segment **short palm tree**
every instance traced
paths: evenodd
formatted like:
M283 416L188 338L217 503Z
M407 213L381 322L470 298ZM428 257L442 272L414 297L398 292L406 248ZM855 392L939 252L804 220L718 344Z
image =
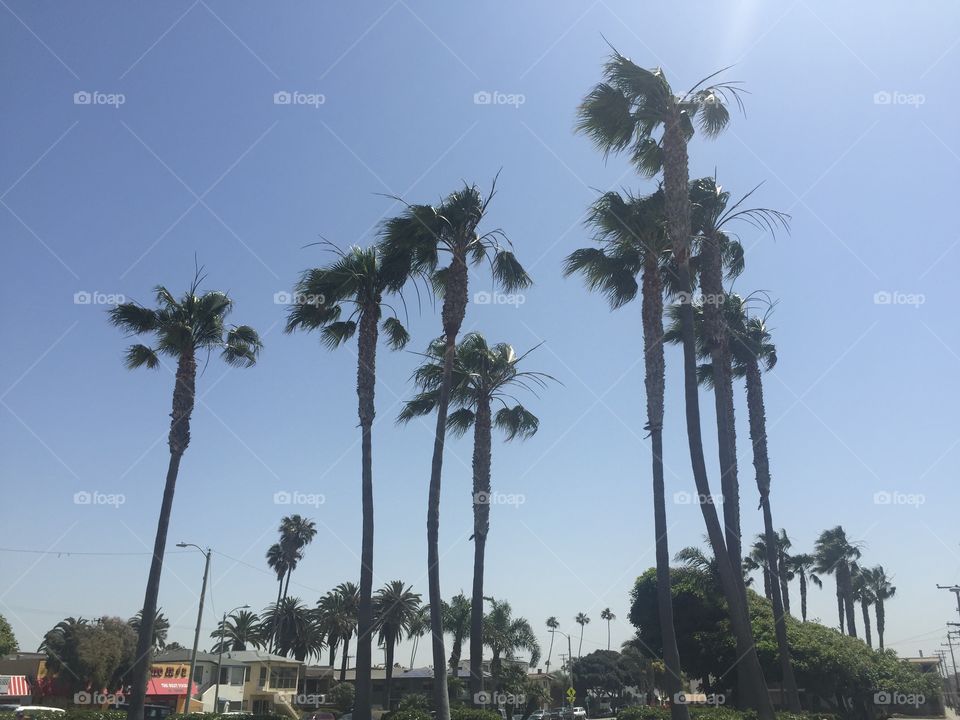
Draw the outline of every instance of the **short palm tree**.
M374 598L374 607L375 627L378 633L379 643L385 647L385 670L384 709L389 711L391 700L391 689L394 661L394 650L396 645L403 637L420 608L421 594L412 592L412 587L398 580L387 583L384 587L377 591Z
M527 354L519 355L505 342L490 347L483 335L474 332L466 335L456 347L449 402L455 409L447 418L448 430L459 437L472 427L474 431L473 474L474 555L470 633L470 697L482 691L482 669L483 639L482 635L485 559L491 501L492 428L500 429L508 442L516 438L526 439L537 433L539 419L512 396L517 388L534 392L544 387L549 375L518 369ZM441 338L431 344L426 354L426 362L416 370L414 379L421 392L405 404L399 416L401 423L432 413L439 403L440 387L444 371L445 341Z
M860 602L864 628L864 637L868 647L873 647L869 607L875 603L876 599L873 593L872 583L870 581L868 569L860 567L857 563L851 564L853 592L854 600Z
M459 671L463 643L464 639L470 638L471 611L471 600L466 597L464 593L460 592L452 598L449 603L444 602L442 610L443 616L443 623L445 630L451 634L453 639L449 665L451 673L456 677Z
M332 349L346 343L358 330L357 371L358 412L361 431L361 506L362 526L359 611L357 632L356 701L353 712L357 720L370 720L373 611L372 601L374 536L374 516L372 450L372 425L375 417L376 351L380 330L384 333L391 348L400 349L408 342L409 334L393 313L381 322L385 306L384 295L390 285L396 286L404 280L402 263L386 263L378 247L363 249L355 247L346 252L336 249L338 258L331 266L304 271L296 288L296 298L307 301L295 304L289 312L286 330L319 330L324 343Z
M662 269L668 256L669 244L666 234L662 190L648 196L623 196L615 192L607 192L595 202L588 213L587 222L595 231L594 238L601 246L575 250L564 262L564 275L582 274L589 289L602 292L614 310L634 299L640 289L644 351L647 428L651 437L652 477L658 613L663 639L664 662L668 670L666 687L671 697L682 691L682 673L673 617L668 530L666 512L663 454L663 428L665 385L665 364L663 342L664 283ZM675 702L671 708L672 720L687 720L690 714L686 705Z
M671 244L678 285L688 299L692 290L690 268L692 228L687 146L695 131L695 122L706 137L717 136L729 122L728 98L741 102L736 83L707 84L717 73L704 78L684 94L675 94L661 69L649 70L640 67L615 50L603 68L603 81L592 89L580 105L577 129L588 136L605 155L627 151L639 173L650 177L662 171L667 235ZM738 678L747 705L756 709L760 720L773 720L774 714L754 642L746 605L746 594L742 573L734 570L740 563L739 550L735 561L727 550L723 528L713 503L699 503L711 544L717 559L723 591L727 602L739 657ZM688 302L682 304L691 311L683 313L684 381L685 409L691 463L698 494L703 498L711 495L704 456L701 432L692 305Z
M221 651L244 651L250 647L258 649L262 647L264 627L256 613L248 610L237 610L227 617L225 622L221 620L210 636L218 641L210 652L216 653ZM222 637L222 647L220 641Z
M795 578L791 566L788 550L792 547L792 543L787 534L785 529L781 528L780 533L776 536L777 542L777 556L778 578L780 586L784 611L788 616L791 612L789 588L789 581Z
M616 615L607 607L601 611L600 616L602 620L606 621L607 625L608 635L608 646L607 650L609 651L611 646L610 637L610 625L612 620L616 619Z
M264 623L269 627L278 629L274 642L274 652L279 655L292 656L301 662L313 657L320 657L324 645L322 628L319 623L318 613L304 604L298 597L284 596L279 603L268 606L263 613Z
M582 656L582 648L583 636L585 627L591 620L586 613L580 612L575 618L575 622L580 625L581 629L580 634L578 650L578 659Z
M399 290L409 277L427 275L435 288L442 293L442 318L444 345L444 362L437 402L437 418L428 495L427 528L428 600L431 611L434 704L437 720L450 720L442 618L442 598L440 586L439 520L443 456L456 343L465 316L468 299L468 266L489 260L495 281L509 293L527 287L533 282L515 257L504 233L499 229L480 234L478 229L495 194L495 179L490 192L485 199L476 185L466 186L448 195L438 206L410 205L402 215L387 220L382 229L381 244L388 262L397 261L403 269L389 289ZM440 253L449 253L449 263L441 267Z
M413 669L420 638L429 633L429 608L426 606L420 606L411 618L407 630L407 637L412 640L411 646L411 654L409 667Z
M808 581L817 587L822 589L822 582L818 575L814 572L815 558L810 554L796 554L789 557L790 569L793 575L799 579L801 606L801 613L802 619L805 623L807 619L807 603Z
M554 616L549 616L546 621L546 625L550 634L550 642L547 659L545 665L548 673L549 673L551 661L553 644L555 636L555 632L560 626L558 619Z
M162 651L166 646L166 640L170 626L167 618L162 612L159 607L155 614L153 625L153 635L151 645L151 651ZM129 624L134 631L139 633L142 617L142 611L138 611L134 617L130 618Z
M491 650L491 660L490 667L492 687L496 690L501 690L502 666L503 659L514 659L518 650L530 653L529 666L534 667L540 659L540 648L532 627L526 619L521 617L513 618L512 609L508 602L489 598L492 609L484 616L483 634L484 642Z
M885 601L890 599L895 595L896 587L891 584L892 577L886 575L883 567L879 565L866 570L868 583L875 605L878 646L880 650L884 650L885 614Z
M340 682L344 682L349 658L349 650L350 640L358 626L359 596L359 588L354 582L343 582L319 600L317 604L317 610L321 625L328 639L327 643L330 650L330 663L332 667L336 647L342 645L340 676Z
M148 308L133 302L123 303L110 310L110 322L132 335L149 335L154 337L155 345L134 344L127 350L125 363L128 369L158 368L162 355L177 361L168 444L170 456L142 612L145 619L139 629L135 663L131 675L128 720L143 720L145 695L149 671L149 653L153 640L153 624L155 617L167 535L180 463L190 441L190 421L194 405L198 355L207 356L218 349L226 364L238 367L249 367L255 364L262 346L259 336L254 329L246 325L228 326L226 320L234 305L226 293L215 291L198 294L204 276L198 271L188 290L179 300L162 285L155 289L157 308Z
M841 634L844 630L845 620L847 632L852 637L857 637L855 621L851 564L860 558L861 552L856 544L849 541L841 525L821 532L815 544L816 571L821 574L833 574L836 580L837 590L838 613Z

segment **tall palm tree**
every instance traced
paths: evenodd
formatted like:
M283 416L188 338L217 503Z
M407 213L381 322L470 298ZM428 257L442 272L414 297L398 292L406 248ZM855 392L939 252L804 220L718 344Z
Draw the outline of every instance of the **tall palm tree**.
M317 532L315 522L298 514L282 517L279 529L280 537L280 545L286 557L287 568L283 594L284 598L288 593L289 585L292 572L303 557L303 551L306 546L311 543Z
M286 596L279 603L270 605L263 612L263 618L268 627L278 628L273 652L280 655L291 656L300 661L304 661L313 656L319 657L324 646L322 630L318 613L304 604L298 597Z
M385 699L383 707L386 711L390 709L392 677L393 673L395 645L409 629L410 624L421 607L421 594L412 592L412 587L399 580L389 582L376 592L374 599L374 607L375 627L378 633L379 643L385 647Z
M410 619L407 630L407 637L412 640L411 654L409 667L413 669L420 639L429 631L429 608L426 606L420 606Z
M371 681L373 613L372 601L374 528L373 474L372 465L372 425L375 417L376 349L381 328L391 349L399 349L406 345L409 335L397 317L392 315L381 321L385 305L384 294L392 283L395 287L403 278L403 263L386 263L378 247L363 249L354 246L347 253L335 248L338 258L331 266L304 271L296 287L296 297L309 301L298 303L291 308L286 327L287 333L299 329L320 331L323 342L332 349L347 342L358 330L357 373L358 412L361 431L361 506L362 528L360 586L357 638L355 717L359 720L371 720Z
M785 529L782 528L777 536L777 560L779 580L784 611L788 616L791 612L789 588L789 581L793 579L794 575L791 568L790 557L788 550L793 546L787 534Z
M580 625L581 629L578 650L578 660L582 654L582 644L585 625L589 623L591 619L585 614L587 613L579 612L575 618L575 622Z
M837 588L838 612L841 632L843 632L845 619L848 635L857 637L854 612L851 564L860 558L861 552L858 546L848 540L841 525L822 532L815 543L816 571L822 574L834 574Z
M684 94L675 94L661 69L645 70L615 50L604 67L604 81L595 86L580 105L577 129L588 135L605 154L629 151L634 165L642 175L653 176L662 170L667 236L671 244L678 285L686 294L683 317L684 377L685 412L691 463L698 494L703 498L711 495L704 457L701 430L692 306L689 301L691 288L690 261L692 230L687 143L694 133L695 121L707 137L717 136L729 122L728 97L740 103L736 83L707 84L717 73L704 78ZM712 503L699 503L714 553L718 560L724 596L727 601L740 664L738 668L738 679L745 704L756 709L760 720L773 720L774 714L754 642L746 605L746 593L742 573L734 570L740 563L739 551L735 561L731 557L716 509Z
M540 648L532 627L526 619L521 617L513 618L512 609L508 602L490 598L491 609L484 619L483 632L484 642L491 650L491 659L490 668L493 690L501 691L502 659L514 659L517 651L525 651L530 653L529 667L534 667L540 659Z
M773 592L771 583L772 579L765 539L763 535L758 535L757 538L750 547L750 553L743 558L743 566L745 570L750 571L761 570L763 579L764 596L772 602L773 596Z
M669 244L665 231L663 191L644 197L623 196L614 192L605 193L591 208L586 222L595 229L595 239L602 247L575 250L565 261L564 274L583 273L589 289L603 292L612 308L616 309L631 301L642 287L641 315L643 330L647 426L651 439L653 500L658 612L663 640L664 662L668 670L666 687L671 697L682 691L682 673L673 617L668 534L666 515L663 452L663 430L665 379L665 364L663 344L663 281L661 268L667 255ZM671 720L689 720L689 710L685 704L672 703ZM638 289L637 274L642 277Z
M554 616L549 616L546 621L546 625L550 634L550 642L547 659L545 664L548 674L550 670L553 643L554 643L555 632L560 626L558 619Z
M151 651L161 651L165 649L166 645L166 640L170 626L169 622L159 607L155 614L151 644ZM135 616L129 619L128 623L135 632L139 633L141 625L142 615L142 611L138 611Z
M492 428L503 431L507 442L517 438L526 439L537 433L539 419L517 401L513 394L517 388L534 391L543 387L550 376L537 372L519 370L519 365L529 353L517 355L512 346L503 342L490 347L483 335L474 332L466 335L456 347L449 402L455 409L447 418L447 430L459 437L470 428L474 429L473 470L474 557L470 633L470 696L474 696L482 690L483 616L485 557L491 501L491 484ZM444 368L445 343L442 337L431 344L426 354L427 361L415 372L414 379L421 392L405 404L399 416L401 423L429 414L437 407Z
M851 564L853 591L854 600L860 602L864 628L864 637L868 647L873 647L872 640L871 625L869 611L869 606L875 603L875 598L869 578L868 569L860 567L857 563Z
M262 346L258 333L250 326L227 326L226 319L234 306L227 293L212 291L197 295L204 277L199 269L187 291L178 301L163 285L154 290L158 308L148 308L134 302L123 303L110 310L109 322L133 335L152 335L156 345L134 344L127 350L125 362L128 369L144 367L151 369L160 366L161 354L177 361L168 444L170 456L142 612L143 621L140 626L131 683L128 720L143 720L145 695L150 662L149 657L167 535L180 463L190 441L190 420L194 405L198 354L204 356L218 349L224 361L231 366L249 367L255 364Z
M815 558L810 554L797 554L790 556L789 561L791 571L795 577L799 578L802 620L806 623L807 617L807 582L810 582L819 588L822 588L822 582L818 575L814 572Z
M607 607L601 611L600 616L602 620L606 621L607 625L608 635L608 646L607 650L610 651L610 625L612 620L616 619L616 615Z
M388 262L398 261L403 269L389 289L399 290L409 277L427 275L436 289L442 293L442 317L444 344L444 362L437 402L437 420L432 458L427 510L428 594L431 615L434 704L437 720L450 720L442 618L442 601L439 570L439 519L443 456L456 343L465 315L468 298L468 266L489 260L495 281L508 292L528 287L532 281L509 248L509 242L501 229L480 234L477 230L495 193L495 179L490 192L485 199L476 185L466 186L448 195L438 206L412 205L401 215L387 220L382 229L382 247ZM440 252L450 253L449 264L440 268Z
M275 604L279 605L283 597L284 579L286 578L289 568L289 558L281 543L276 542L269 547L266 554L267 563L269 568L275 572L278 582L278 590L277 599ZM272 627L267 629L269 637L268 644L268 648L272 650L274 641L278 628Z
M263 646L263 635L265 627L256 613L248 610L238 610L227 616L226 621L221 620L210 636L218 641L211 651L215 653L221 651L245 651L249 646L258 649ZM220 641L222 637L222 648Z
M451 599L450 603L444 602L442 610L443 616L443 623L445 630L451 634L453 639L449 665L451 673L456 677L459 671L463 640L470 637L472 612L470 599L466 597L464 593L460 592Z
M885 601L890 599L895 595L896 587L891 584L892 577L886 575L883 567L879 565L867 570L868 583L875 603L876 621L878 640L878 646L880 650L884 650L885 614Z

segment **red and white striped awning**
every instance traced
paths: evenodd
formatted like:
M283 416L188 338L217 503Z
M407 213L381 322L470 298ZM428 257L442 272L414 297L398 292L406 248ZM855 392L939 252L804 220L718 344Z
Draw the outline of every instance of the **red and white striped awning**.
M12 676L0 675L0 697L20 697L29 696L31 693L30 687L25 676L21 675Z

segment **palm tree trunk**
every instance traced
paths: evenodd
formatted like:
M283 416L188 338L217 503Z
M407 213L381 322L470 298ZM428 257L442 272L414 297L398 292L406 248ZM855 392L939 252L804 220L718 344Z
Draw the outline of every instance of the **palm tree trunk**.
M763 565L763 577L765 597L772 602L773 594L771 584L771 575L769 567L769 562L765 562Z
M283 593L283 599L285 599L288 595L290 581L292 574L292 567L288 567L286 577Z
M577 659L579 660L582 656L582 649L583 635L585 627L585 624L581 624L581 631L579 640L578 653Z
M885 614L885 610L883 600L878 598L876 605L876 618L878 641L878 645L880 650L884 649Z
M344 683L345 681L349 658L349 651L350 637L348 634L344 639L343 651L341 661L341 665L339 681Z
M645 387L647 399L647 423L651 438L654 516L655 524L655 544L658 614L663 644L663 653L666 670L666 688L671 698L682 691L682 672L673 614L670 562L665 496L663 452L663 430L665 379L665 363L663 345L663 292L657 257L653 252L647 252L642 279L642 313L645 363ZM674 702L671 706L671 720L689 720L688 705ZM551 650L553 638L551 634Z
M555 633L550 631L550 643L548 652L548 656L545 665L549 674L549 669L551 661L553 642L554 644Z
M329 664L332 670L335 666L335 658L336 648L338 643L333 637L329 641Z
M391 709L391 689L393 672L394 658L394 643L391 637L386 637L385 660L385 672L384 701L383 708L388 711Z
M172 403L171 424L168 439L170 456L161 505L150 570L148 576L133 668L127 720L143 720L145 699L150 663L150 658L163 560L175 489L181 459L190 441L190 419L194 405L195 391L196 362L192 347L187 347L179 357Z
M841 634L845 634L845 624L844 603L842 587L839 570L838 569L836 580L836 591L839 619L839 629Z
M608 645L607 650L610 651L611 640L610 633L610 625L611 621L607 619L608 633Z
M790 606L789 583L788 575L789 571L784 553L779 553L777 558L778 562L778 571L780 588L784 610L788 616L791 612Z
M375 375L376 347L378 336L379 303L364 308L360 319L358 341L358 364L357 377L358 409L362 438L362 470L361 474L362 496L362 535L355 682L355 702L353 711L355 720L371 720L372 694L371 670L372 659L373 608L372 603L374 528L374 512L372 458L372 426L375 415Z
M777 645L783 686L786 692L786 706L792 712L801 712L801 707L786 629L785 610L780 588L775 581L776 577L785 578L786 568L781 566L769 497L771 478L770 474L762 380L759 367L755 359L747 364L746 378L748 413L754 463L764 523L764 539L767 555L767 565L771 578L771 588Z
M699 502L715 557L735 636L737 657L743 658L737 668L742 703L757 710L759 720L773 720L774 714L752 635L742 574L734 571L725 543L723 530L714 505L708 502ZM677 265L680 287L689 293L690 288L689 253L691 236L688 162L686 144L680 123L680 110L674 106L672 118L666 123L663 138L664 186L668 233ZM682 338L683 342L685 409L688 443L694 477L698 493L703 499L710 496L701 435L693 309L688 298L681 306Z
M857 637L853 596L852 580L849 566L846 562L842 562L838 567L838 574L841 581L843 603L844 607L848 634L852 637Z
M483 625L483 592L485 548L489 524L491 480L491 411L489 399L483 398L477 405L474 424L474 446L472 463L473 483L474 543L475 547L471 607L470 642L470 669L469 690L471 698L476 698L482 687Z
M409 668L413 668L418 644L420 638L415 636L412 641L411 655Z
M800 595L801 605L802 621L806 623L807 617L807 589L806 574L803 568L801 568L799 573Z
M450 658L450 665L451 673L454 673L456 677L459 672L460 662L462 651L463 636L456 632L455 631Z
M271 633L268 648L268 653L272 653L278 636L279 629L276 625L280 624L275 621L279 619L279 610L282 597L283 587L283 576L281 576L278 581L278 592L276 604L275 603L276 612L274 616L274 622L271 623L272 626L270 630Z
M447 273L442 315L445 343L444 363L437 406L437 421L428 496L427 529L428 555L428 598L430 610L432 644L434 709L436 720L450 720L449 701L444 643L439 561L439 524L443 454L456 341L465 314L468 288L468 277L465 257L454 255Z
M861 599L861 607L864 625L864 634L867 645L871 648L873 647L872 642L871 629L869 613L869 604Z

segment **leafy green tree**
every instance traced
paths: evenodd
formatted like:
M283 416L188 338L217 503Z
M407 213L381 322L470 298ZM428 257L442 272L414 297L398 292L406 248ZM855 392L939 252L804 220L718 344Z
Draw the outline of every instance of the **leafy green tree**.
M59 685L66 687L70 695L85 690L114 692L122 689L130 683L138 635L128 623L119 618L103 617L91 623L83 619L69 617L59 623L45 635L39 651L46 653L47 670L57 676Z
M143 709L149 669L149 654L153 639L153 623L156 613L163 559L179 467L190 440L190 419L194 408L197 358L219 349L223 361L232 366L249 367L255 364L262 346L258 333L250 325L227 326L226 319L234 306L227 293L212 291L198 295L203 276L198 271L187 292L178 300L162 285L154 290L158 307L148 308L133 302L120 304L109 312L110 322L132 335L152 335L156 345L134 344L127 350L125 363L128 369L158 368L162 355L177 361L168 445L170 456L142 612L145 619L139 629L136 658L131 684L128 720L143 720Z
M421 604L421 594L412 592L412 587L399 580L389 582L376 592L374 599L374 609L375 627L378 633L378 642L385 647L385 696L384 709L390 710L392 677L394 665L394 654L395 646L409 630L410 624L419 611Z
M705 136L716 137L729 123L728 98L741 103L736 83L707 84L717 73L704 78L685 93L675 94L661 69L644 70L615 50L603 68L603 81L594 87L580 105L577 129L588 136L605 155L629 151L634 166L643 175L652 176L662 171L667 235L670 242L678 287L683 291L683 336L685 412L691 463L698 494L702 497L711 497L701 435L693 313L690 301L692 290L690 260L693 233L689 192L688 145L697 123ZM732 628L742 660L737 667L743 697L747 705L756 709L761 720L773 720L773 708L755 649L746 606L746 593L740 566L739 538L734 553L729 551L717 510L712 503L700 503L731 617ZM729 463L735 459L735 448L730 448L732 433L727 412L719 418L727 430L718 439L728 456L720 477L733 477ZM683 717L680 711L673 718Z
M354 685L350 683L338 683L331 688L328 693L329 700L340 712L345 713L349 712L354 706L356 694Z
M357 334L357 377L358 413L361 431L361 512L362 516L360 586L358 613L356 679L359 700L355 712L356 720L370 720L373 606L374 514L372 455L372 426L375 415L376 355L380 331L384 333L390 348L400 349L408 342L409 334L397 317L391 313L381 322L385 309L391 310L383 297L390 287L401 286L406 279L404 262L385 262L383 253L376 247L364 249L355 246L346 252L336 249L338 259L329 266L305 271L296 287L298 302L290 311L286 328L288 332L299 329L320 331L323 343L335 349Z
M19 646L12 628L10 624L4 616L0 613L0 656L20 651Z
M462 436L472 427L474 431L473 472L474 556L470 632L470 695L474 696L481 691L483 643L482 637L485 557L491 502L492 429L500 429L508 442L516 438L527 439L537 432L540 420L516 400L514 393L519 389L533 391L544 388L550 376L543 373L519 370L519 366L529 352L518 356L511 345L502 342L491 347L480 333L468 333L456 347L449 402L455 409L447 418L447 430L456 436ZM421 392L404 405L398 420L403 422L432 413L438 405L444 369L445 343L442 337L431 344L426 354L427 361L415 371L414 379Z
M451 634L453 639L449 665L451 672L454 676L458 674L462 650L463 640L470 637L471 612L471 601L461 591L451 599L450 603L444 602L442 610L444 629Z
M431 625L434 680L434 702L438 720L450 720L442 615L442 598L440 587L439 521L443 456L457 339L465 316L468 299L468 266L489 260L495 281L508 293L528 287L532 281L515 257L502 230L495 230L480 234L478 229L495 194L496 179L486 199L476 186L466 186L448 195L437 207L426 205L410 205L404 213L387 221L382 230L382 247L388 262L398 261L404 269L390 289L399 290L410 277L427 276L436 290L442 293L442 317L444 344L444 360L437 401L437 418L428 497L427 530L428 600L431 611ZM449 264L440 268L440 253L449 253Z

